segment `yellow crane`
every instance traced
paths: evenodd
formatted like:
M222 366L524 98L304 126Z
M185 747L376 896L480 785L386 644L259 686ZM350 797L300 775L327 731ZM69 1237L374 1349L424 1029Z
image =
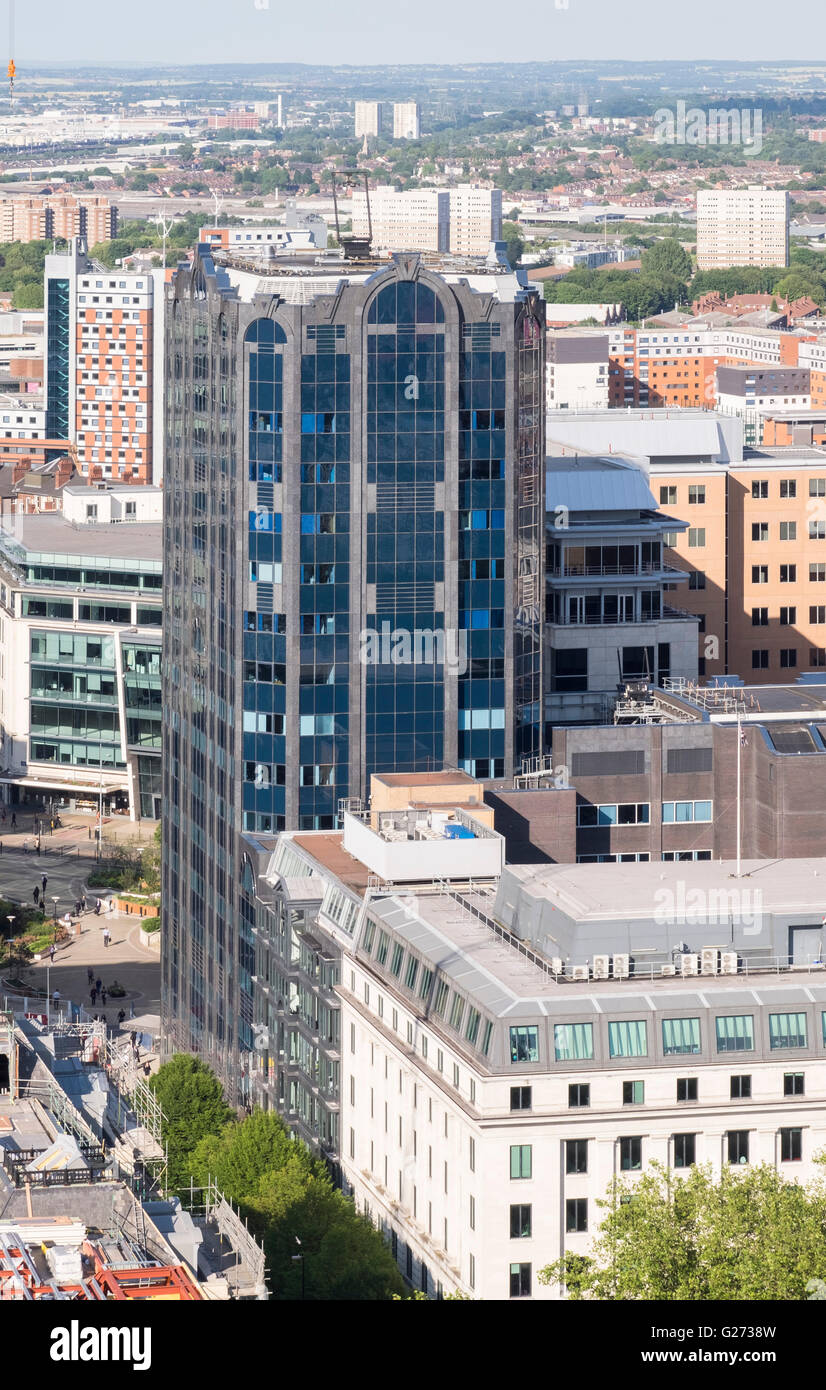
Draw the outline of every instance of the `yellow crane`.
M7 70L9 82L9 91L10 105L13 105L14 89L14 85L16 73L16 67L14 59L15 38L14 33L15 0L9 0L9 50L10 56Z

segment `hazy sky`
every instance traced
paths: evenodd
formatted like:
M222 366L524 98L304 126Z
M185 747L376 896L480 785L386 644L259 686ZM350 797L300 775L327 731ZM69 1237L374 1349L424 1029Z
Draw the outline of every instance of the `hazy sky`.
M77 0L17 0L15 57L22 76L26 63L61 61L293 62L359 64L596 58L655 59L826 59L826 4L821 0L797 0L786 24L780 21L776 0L692 0L686 5L667 0L567 0L568 8L555 8L565 0L520 0L512 6L497 0L309 0L302 5L285 0ZM0 0L0 50L7 49L6 11L9 0Z

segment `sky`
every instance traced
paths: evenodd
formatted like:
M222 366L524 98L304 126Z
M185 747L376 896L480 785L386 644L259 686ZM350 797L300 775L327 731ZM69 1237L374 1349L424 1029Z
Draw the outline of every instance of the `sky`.
M301 62L313 64L384 64L635 58L643 60L720 58L745 60L826 59L826 4L821 0L796 0L791 25L779 22L776 0L692 0L688 5L669 0L566 0L525 0L511 9L500 0L313 0L297 5L285 0L79 0L16 0L16 59L19 70L49 62ZM7 49L7 0L0 0L0 48Z

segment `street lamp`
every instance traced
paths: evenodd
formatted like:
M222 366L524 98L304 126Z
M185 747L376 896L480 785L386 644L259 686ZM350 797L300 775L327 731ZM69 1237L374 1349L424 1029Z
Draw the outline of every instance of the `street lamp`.
M305 1299L305 1259L303 1251L291 1257L292 1262L296 1262L300 1261L301 1267L301 1297L303 1302ZM301 1248L301 1241L296 1235L295 1240L296 1244Z
M9 924L9 941L8 945L9 959L9 966L10 972L12 965L13 930L13 924L15 919L15 915L8 915L7 920Z
M59 900L58 894L52 897L53 905L53 919L54 925L53 927L55 940L57 933L57 904Z

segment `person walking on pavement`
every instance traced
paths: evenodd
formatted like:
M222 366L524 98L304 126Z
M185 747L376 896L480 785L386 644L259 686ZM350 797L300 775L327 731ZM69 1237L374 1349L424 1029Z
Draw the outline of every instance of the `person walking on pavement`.
M48 879L44 873L41 880L42 886L42 890L45 895Z
M33 893L33 898L36 907L38 904L40 895L40 891L39 886L35 886Z
M101 907L101 900L96 898L95 910L94 908L95 915L100 915Z
M94 984L94 980L95 978L93 969L89 966L87 969L87 980L90 986Z
M38 835L35 842L35 846L37 855L40 856L41 852L41 843Z
M106 1004L106 989L104 986L101 991L101 1003L104 1007Z
M11 829L16 831L17 825L16 813L13 812L11 818Z
M97 995L97 991L94 985L90 991L90 997L92 1006L94 1007L96 1003Z
M81 900L82 909L85 914L87 907L87 900L86 895L87 894L83 893Z
M102 987L102 982L101 977L98 976L95 981L95 988L99 993Z
M49 949L50 960L53 964L55 958L56 952L56 947L53 942Z

